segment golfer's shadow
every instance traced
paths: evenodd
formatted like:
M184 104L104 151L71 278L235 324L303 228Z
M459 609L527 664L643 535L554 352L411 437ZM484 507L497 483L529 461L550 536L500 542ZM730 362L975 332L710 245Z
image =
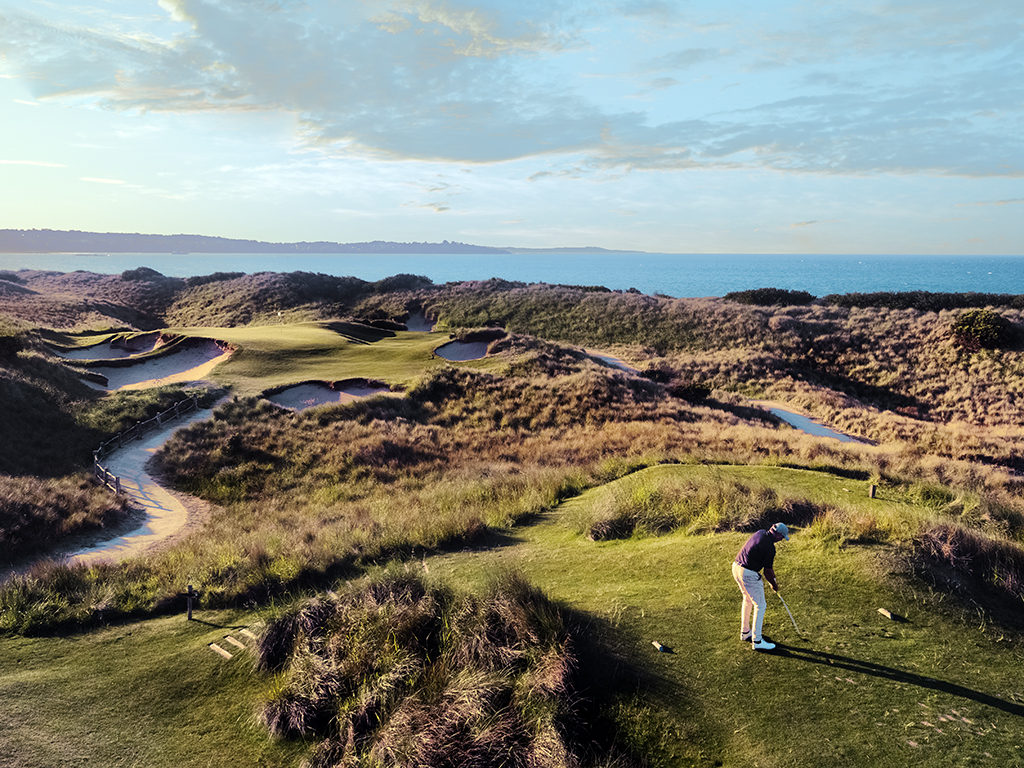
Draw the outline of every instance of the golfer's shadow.
M981 703L1001 710L1013 715L1024 717L1024 705L1019 704L950 682L854 658L802 648L777 644L774 655L876 677L942 692Z

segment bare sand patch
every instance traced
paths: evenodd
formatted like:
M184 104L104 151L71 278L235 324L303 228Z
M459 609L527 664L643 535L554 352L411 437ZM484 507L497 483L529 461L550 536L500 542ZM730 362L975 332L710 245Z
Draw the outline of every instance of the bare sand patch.
M210 339L203 339L189 344L182 349L160 356L143 359L129 365L117 366L90 366L89 371L104 376L107 380L106 390L143 389L164 385L205 379L217 365L229 358L233 351Z
M336 382L332 384L325 382L306 382L270 392L264 395L266 399L284 408L299 411L322 405L350 402L366 397L390 391L389 387L384 384L362 380L348 382Z
M750 404L768 411L773 415L800 431L813 436L830 438L845 442L850 442L871 444L871 441L831 429L808 415L805 411L790 405L773 401L766 401L754 400Z

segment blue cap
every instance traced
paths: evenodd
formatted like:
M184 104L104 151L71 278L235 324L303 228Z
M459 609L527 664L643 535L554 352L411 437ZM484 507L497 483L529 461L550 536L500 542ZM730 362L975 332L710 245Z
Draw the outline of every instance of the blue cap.
M790 539L788 527L782 522L778 522L771 527L770 532L777 533L783 536L786 541Z

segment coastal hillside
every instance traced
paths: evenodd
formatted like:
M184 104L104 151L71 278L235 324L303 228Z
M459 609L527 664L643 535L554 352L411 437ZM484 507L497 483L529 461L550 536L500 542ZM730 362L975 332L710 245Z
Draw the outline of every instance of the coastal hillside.
M385 253L509 253L509 250L445 240L441 243L378 241L344 243L325 241L282 243L187 234L166 235L131 233L109 233L40 229L26 230L0 229L0 253L236 253L249 254L272 253L288 254L309 253L357 253L362 254Z
M956 762L1015 764L1024 709L1018 669L1024 660L1024 483L1020 477L1021 309L1011 303L947 298L936 308L884 306L899 299L842 300L774 290L703 299L674 299L594 286L527 285L494 280L438 285L408 274L373 282L304 273L167 277L141 267L118 276L28 271L0 274L0 488L0 664L12 671L0 684L0 751L25 766L61 764L83 756L100 765L205 766L229 753L245 763L273 766L414 765L648 766L934 765L952 754ZM781 521L792 530L775 563L787 608L770 594L766 632L779 647L765 655L740 642L730 561L751 532ZM148 523L147 513L93 464L130 449L143 454L142 481L190 504L186 524L144 549L102 558L104 542ZM846 442L789 427L795 413L845 432ZM139 433L154 422L167 432L144 452ZM802 743L770 736L797 730Z

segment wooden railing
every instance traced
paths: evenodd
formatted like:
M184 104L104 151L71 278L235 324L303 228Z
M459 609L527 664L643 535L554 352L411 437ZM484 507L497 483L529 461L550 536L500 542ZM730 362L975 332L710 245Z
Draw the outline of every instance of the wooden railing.
M99 461L116 448L120 448L127 442L138 439L151 430L180 417L185 414L198 410L199 406L198 395L180 401L170 408L145 421L139 422L102 443L93 453L94 461L93 469L96 479L116 494L120 494L122 490L120 479Z

